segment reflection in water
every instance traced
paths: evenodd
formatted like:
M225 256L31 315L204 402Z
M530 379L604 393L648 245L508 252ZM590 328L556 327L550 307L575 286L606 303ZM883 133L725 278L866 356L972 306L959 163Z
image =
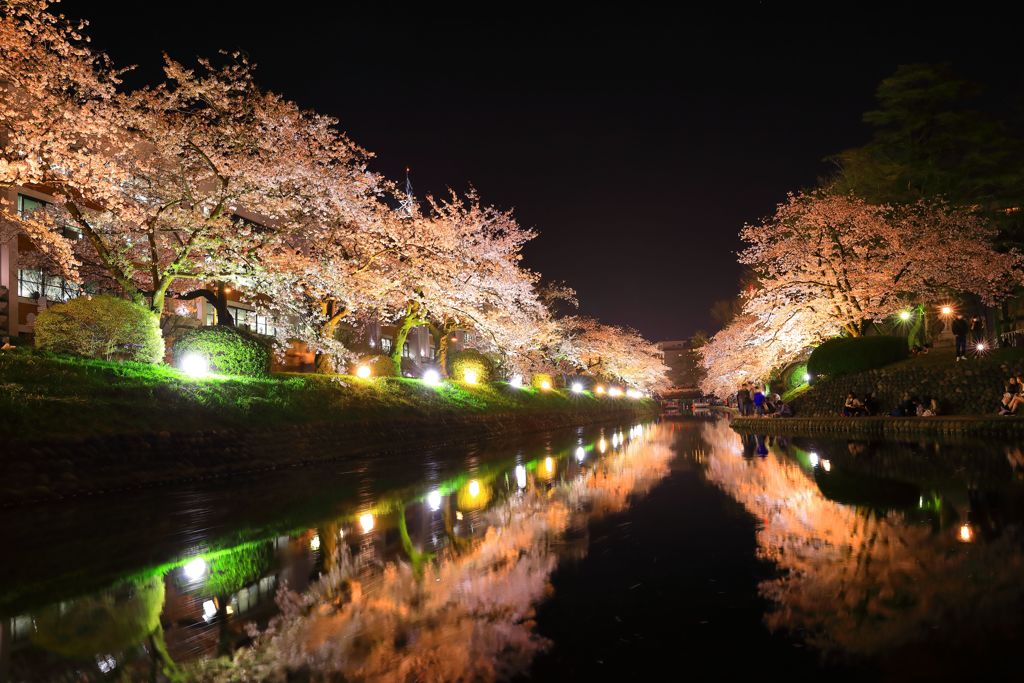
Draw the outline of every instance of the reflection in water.
M548 439L529 456L523 450L504 462L471 450L460 472L430 460L420 484L383 488L393 469L361 467L351 473L354 485L336 505L334 515L273 536L240 533L241 538L259 538L214 550L200 542L199 528L187 535L183 556L92 593L21 612L0 615L0 680L100 680L114 675L126 680L284 680L296 672L316 672L349 680L496 679L520 672L547 643L534 633L533 609L550 591L549 578L560 555L586 553L586 523L592 516L624 509L631 494L641 492L669 471L668 433L638 426L623 430L575 430L570 440ZM188 506L201 522L218 511L195 503ZM614 449L598 457L599 444L614 438ZM149 539L131 534L131 543Z
M475 477L457 489L449 503L464 514L483 508L499 486L511 494L485 510L472 527L470 542L443 544L436 552L436 562L418 562L419 548L407 548L408 561L386 562L369 587L364 574L366 558L349 555L343 547L337 566L304 594L284 591L278 597L282 610L251 647L239 652L233 661L205 661L196 668L200 677L213 680L283 680L298 671L314 672L327 678L338 674L348 680L494 680L523 670L546 643L532 632L533 609L549 590L548 580L557 560L554 544L572 524L585 524L586 518L574 519L574 512L587 510L596 515L623 509L630 495L641 492L667 473L671 451L665 442L646 442L651 433L635 427L629 440L618 433L616 453L584 470L577 460L547 456L534 465L532 482L527 479L527 468L521 465L488 481ZM404 529L406 512L403 508L398 524Z
M751 462L738 456L748 454L748 438L737 435L724 420L703 424L704 438L710 447L706 476L749 510L761 523L756 536L760 554L777 565L781 575L762 584L761 591L775 606L765 619L770 628L804 634L809 642L826 651L841 651L858 655L874 655L934 636L938 628L954 633L992 626L997 615L1001 619L1024 597L1024 558L1016 528L1007 527L984 543L966 543L976 539L970 519L950 530L914 515L913 511L842 504L826 496L829 486L842 491L842 483L828 484L842 474L825 455L780 445L771 456ZM863 448L848 451L853 458L866 456ZM923 495L914 499L921 509L928 505ZM888 486L883 481L874 483L874 490Z

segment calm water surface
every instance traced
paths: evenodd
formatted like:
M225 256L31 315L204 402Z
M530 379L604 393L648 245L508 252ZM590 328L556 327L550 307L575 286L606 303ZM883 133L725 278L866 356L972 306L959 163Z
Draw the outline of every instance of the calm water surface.
M1024 455L1014 444L925 442L908 444L741 437L722 420L611 425L538 435L519 441L400 453L201 486L0 513L0 681L159 680L562 680L669 675L672 679L903 680L1019 678L1024 609Z

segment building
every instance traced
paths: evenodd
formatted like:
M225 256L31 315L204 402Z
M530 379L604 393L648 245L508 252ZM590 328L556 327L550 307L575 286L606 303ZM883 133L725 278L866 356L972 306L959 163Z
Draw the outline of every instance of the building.
M34 249L25 235L15 234L5 241L0 241L0 338L8 337L16 342L28 343L32 338L36 316L50 304L63 302L84 293L81 287L34 264L28 257ZM418 376L437 361L437 341L426 327L416 327L411 330L402 348L402 372L407 376ZM214 306L200 296L191 300L167 299L167 310L176 314L174 330L165 330L165 337L181 335L185 328L217 324L217 314ZM224 288L227 308L236 326L247 328L257 334L272 336L276 333L275 321L257 311L255 306L244 301L244 293L232 288ZM355 350L367 353L391 355L398 326L376 321L351 332L354 338L346 345ZM20 214L44 209L54 198L33 188L7 188L3 196ZM278 369L293 371L313 371L315 367L315 354L299 341L288 344L283 357L274 359ZM459 329L452 333L449 348L452 352L473 346L474 334ZM69 237L81 237L81 233L72 228L66 228Z
M688 340L657 341L656 346L662 352L665 365L669 368L668 374L673 391L696 391L699 383L699 366L696 354Z

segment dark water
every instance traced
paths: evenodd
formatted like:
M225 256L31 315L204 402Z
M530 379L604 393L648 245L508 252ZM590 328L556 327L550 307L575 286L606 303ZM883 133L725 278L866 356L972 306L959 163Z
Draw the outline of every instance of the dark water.
M907 444L741 437L724 422L681 421L572 430L510 442L403 453L197 487L49 508L27 508L0 514L0 680L445 680L626 678L899 680L1016 679L1024 631L1023 454L1014 444L926 442Z

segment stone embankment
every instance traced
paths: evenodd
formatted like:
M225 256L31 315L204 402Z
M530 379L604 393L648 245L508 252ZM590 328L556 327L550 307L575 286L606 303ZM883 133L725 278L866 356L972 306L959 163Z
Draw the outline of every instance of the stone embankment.
M224 430L104 436L14 444L0 461L0 508L88 495L102 495L163 485L220 479L245 474L304 466L351 458L367 458L382 453L409 452L411 458L417 457L414 449L482 439L514 437L519 435L598 423L616 423L655 417L659 409L654 401L644 401L614 409L586 412L566 410L521 414L466 414L427 419L371 420L340 424L306 424L275 427L271 429Z
M938 399L941 415L996 416L1006 380L1012 375L1017 376L1024 374L1024 355L1016 353L1017 349L1006 349L957 363L953 361L951 354L913 359L875 370L816 383L809 391L793 400L793 404L797 417L818 417L839 415L847 394L852 391L861 397L872 392L881 413L888 415L906 393L922 400L933 398Z
M755 418L734 418L731 424L734 428L745 433L799 436L826 436L864 438L882 437L895 440L905 440L924 436L947 437L978 437L991 436L1024 438L1024 419L1008 417L974 416L946 416L905 418L883 417L832 417Z

